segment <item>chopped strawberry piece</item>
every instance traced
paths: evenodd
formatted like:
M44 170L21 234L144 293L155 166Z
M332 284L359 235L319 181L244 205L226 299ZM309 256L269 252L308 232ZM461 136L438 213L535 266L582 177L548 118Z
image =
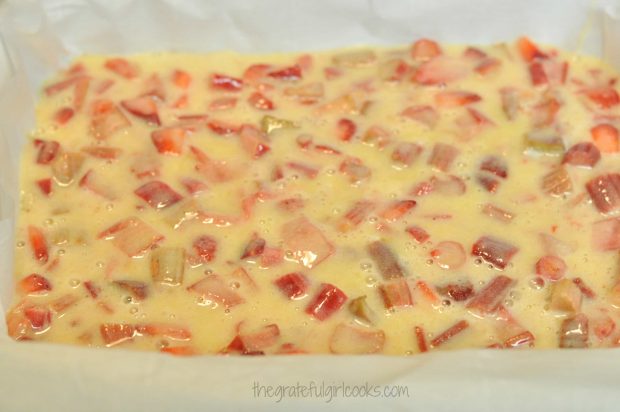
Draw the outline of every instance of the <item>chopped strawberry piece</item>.
M50 282L44 277L40 275L33 273L19 281L18 286L20 290L24 293L29 294L45 293L52 290L52 286Z
M293 272L282 276L275 280L274 283L288 298L293 300L302 298L306 296L310 283L309 279L300 272Z
M67 79L50 85L45 87L44 91L47 96L52 96L65 90L72 86L79 80L81 76L74 76L76 77L71 77Z
M567 266L563 259L559 257L551 255L547 255L540 258L536 263L536 273L544 278L552 281L556 281L562 278L566 272Z
M79 181L79 186L88 190L91 192L110 200L114 200L116 196L115 195L107 184L105 184L96 174L91 168Z
M374 241L367 246L367 251L371 258L375 263L383 278L387 280L405 277L404 276L405 274L396 257L387 245L380 241Z
M590 196L595 207L602 213L606 214L620 209L620 173L611 173L606 175L601 175L592 179L586 183L586 188Z
M142 96L132 99L122 100L121 105L123 108L132 114L158 126L161 124L158 112L158 108L156 103L152 96Z
M411 48L410 52L411 56L414 60L421 61L426 61L438 56L442 54L442 51L438 43L429 39L423 38L414 42Z
M508 264L511 259L519 250L518 248L510 244L496 238L486 236L482 236L472 247L472 255L477 256L499 269L504 269Z
M381 330L341 323L335 329L329 341L329 345L331 353L354 355L378 353L382 351L385 343L385 333Z
M427 126L433 129L439 120L439 115L437 111L431 106L425 105L418 105L416 106L410 106L403 110L400 114L402 116L418 122Z
M548 79L543 66L542 62L532 62L529 67L531 81L534 86L540 86L538 85L548 84Z
M162 336L174 340L186 341L191 339L192 335L190 330L182 326L165 324L155 323L151 323L147 324L140 324L135 326L136 333L145 336Z
M486 76L494 72L498 71L501 66L501 60L494 58L486 58L479 63L474 69L477 73L483 76Z
M544 176L542 180L542 188L544 192L550 195L555 196L562 196L571 192L573 188L572 181L568 172L565 167L558 167L550 172Z
M431 348L437 347L445 343L469 327L469 323L465 320L461 320L431 340L430 344Z
M408 142L402 142L398 143L391 155L391 159L396 162L403 166L407 167L411 165L420 156L423 151L423 147L417 144Z
M495 311L501 303L507 294L509 289L515 282L513 279L503 275L499 275L488 282L469 302L466 307L469 309L484 315Z
M438 266L444 269L452 270L460 268L465 263L466 259L465 249L463 247L459 242L451 241L442 241L435 246L435 248L430 251L430 255Z
M592 139L594 143L602 153L615 153L620 151L620 134L617 128L609 124L600 124L591 129L591 133Z
M418 67L413 76L412 80L417 83L423 85L436 85L445 84L465 78L470 70L466 61L459 59L441 56L436 57L424 63Z
M101 292L101 288L95 285L94 282L90 281L84 281L83 284L89 294L93 299L97 299L97 298Z
M280 201L277 204L279 208L288 212L293 212L297 210L302 209L305 205L305 203L303 199L299 198L288 198Z
M305 310L306 313L321 321L322 321L330 317L342 307L348 298L344 292L335 286L327 283L322 283L318 293L308 305Z
M597 104L600 108L607 109L620 104L620 97L615 89L610 86L602 86L604 87L599 87L588 89L584 91L585 95L593 102Z
M497 179L490 177L486 175L478 174L476 177L477 182L486 190L491 193L495 193L498 190L500 183Z
M280 336L280 332L279 327L275 324L271 324L263 327L257 331L250 333L244 333L239 335L244 354L249 354L261 351L263 349L267 348L276 344Z
M285 249L291 251L294 260L308 268L311 268L319 264L333 254L335 250L333 245L327 240L321 230L314 225L306 217L299 217L283 225L281 230L283 242Z
M31 306L24 308L24 314L33 329L40 332L48 329L52 321L52 314L49 309L39 306Z
M430 235L422 228L418 226L409 226L404 230L409 234L419 243L425 243L430 237Z
M339 230L345 232L351 230L357 226L374 210L375 206L374 202L362 200L363 201L357 201L352 207L344 216L338 226Z
M517 42L517 46L522 58L527 62L531 62L535 59L542 59L547 58L547 55L540 51L536 44L532 42L529 38L525 37L520 37Z
M298 64L282 69L274 71L267 73L268 76L278 80L289 81L296 81L302 79L302 71L300 66Z
M603 251L620 250L620 218L611 218L595 222L592 225L592 245L595 250Z
M144 282L129 280L117 280L112 282L135 297L138 300L144 300L148 295L148 286Z
M610 316L606 315L597 316L590 320L590 325L594 333L599 340L603 340L610 336L616 328L616 324L614 320Z
M520 93L516 89L512 88L501 88L500 93L502 104L502 108L506 116L510 120L514 120L519 112L520 106Z
M208 191L208 186L203 182L193 178L187 177L181 179L181 183L190 195L196 195Z
M49 256L47 241L45 236L42 230L35 226L29 225L27 231L28 229L28 234L29 242L33 252L34 258L38 261L43 264L48 262Z
M245 302L245 299L241 296L218 275L216 274L212 274L190 286L186 289L190 291L195 292L201 295L206 299L210 300L229 308L236 306Z
M352 184L356 184L371 177L371 170L363 164L361 160L357 158L347 158L342 161L339 167L339 171L344 174L348 176L349 180Z
M362 142L371 146L375 146L381 148L385 147L389 142L391 133L383 127L376 125L371 125L361 137Z
M268 71L270 70L271 66L266 64L255 64L250 66L244 71L243 78L244 81L249 84L257 84L260 80L266 76Z
M152 207L156 209L162 209L170 206L178 202L184 198L166 184L160 181L151 181L141 186L133 192L145 201Z
M403 200L394 202L382 211L379 215L388 221L392 222L397 220L401 218L405 215L416 206L417 202L414 200Z
M534 335L529 331L525 331L519 333L504 340L503 347L507 348L530 347L534 346L535 339Z
M81 151L93 157L101 159L110 160L117 159L121 155L122 151L120 148L107 147L97 146L88 146L82 148Z
M182 89L188 89L191 83L192 79L191 75L188 73L182 70L175 70L172 74L172 80L175 86Z
M92 127L95 138L103 140L106 139L119 130L129 127L131 123L119 108L112 102L108 100L101 100L94 103L93 108Z
M98 236L99 239L111 240L115 246L131 257L136 257L140 256L147 250L160 241L165 238L155 231L140 219L133 217L121 221L102 232Z
M379 291L386 309L400 308L413 306L413 301L408 283L405 279L399 279L385 283L379 286Z
M255 127L250 125L243 125L239 131L239 136L242 146L247 153L255 159L259 158L271 150L267 142L267 136Z
M259 110L269 111L275 108L273 101L269 99L259 92L254 92L256 93L251 94L248 99L248 103L255 108Z
M559 348L584 348L588 347L589 329L589 321L586 315L582 314L578 314L574 316L563 320L560 329L560 337Z
M305 176L310 179L314 179L318 175L319 171L320 170L312 166L308 166L308 165L297 162L289 162L285 164L289 168L301 173Z
M451 283L444 286L437 287L437 289L440 294L448 297L455 301L460 302L464 301L470 298L474 293L473 285L468 281L460 283Z
M428 160L428 164L437 169L444 172L447 172L458 155L460 153L458 149L451 145L446 144L442 143L436 143L433 148L430 156Z
M478 94L465 91L443 91L435 94L435 102L439 108L451 108L463 106L478 102L482 99Z
M422 353L428 351L428 347L426 339L426 335L423 328L419 326L415 326L414 331L419 351Z
M379 70L379 76L383 81L392 82L398 82L402 81L409 72L410 68L408 64L402 59L391 59L382 64Z
M197 355L196 351L193 347L189 346L185 345L187 346L170 346L162 347L159 352L165 353L176 356L192 356Z
M197 256L205 263L210 262L215 259L217 250L217 240L212 237L207 235L203 235L194 240L193 244L193 248Z
M482 213L490 217L506 223L510 222L515 216L514 214L506 210L500 208L491 204L487 203L482 207Z
M36 181L36 183L39 188L44 195L48 196L51 194L52 190L52 180L51 178L47 178L45 179L41 179Z
M66 107L59 109L54 115L54 121L60 125L64 125L70 121L73 117L75 113L74 109L67 107Z
M592 168L598 163L601 158L601 154L596 145L588 142L582 142L574 145L570 148L568 150L564 155L562 163L577 166Z
M350 141L356 132L357 128L356 124L352 120L345 118L341 118L337 123L337 129L336 134L339 140L344 141Z
M54 141L37 140L34 142L36 147L40 147L37 156L37 163L42 165L46 165L51 163L57 156L60 151L60 145L58 142Z
M230 123L225 122L217 120L212 120L207 123L207 126L210 130L219 135L228 135L236 133L239 131L239 127Z
M263 268L267 268L275 266L281 263L284 259L284 251L279 248L265 247L260 259L260 266Z
M238 78L220 74L213 74L210 79L210 84L212 89L215 89L234 92L239 91L243 88L243 80Z
M213 100L209 103L209 109L214 111L227 110L235 108L237 104L238 99L234 97L220 97Z
M125 78L131 79L139 75L139 71L136 65L123 58L112 58L114 59L109 59L105 62L104 67Z
M178 155L182 153L183 145L187 130L177 127L161 129L152 132L151 137L152 141L159 153Z
M136 333L135 326L127 324L122 324L106 323L100 325L100 333L102 338L104 342L107 347L111 347L127 341L132 341Z
M160 173L161 161L158 156L147 153L141 153L135 157L130 169L133 174L139 179L159 176Z
M496 156L487 156L482 162L480 166L480 170L489 172L501 178L507 178L508 174L508 167L506 162L503 158Z
M241 259L254 258L261 255L264 251L266 245L266 241L255 233L254 233L252 238L245 248L241 256Z
M460 196L465 194L467 188L463 179L453 175L449 175L444 178L432 177L429 182L431 186L433 191L440 194L450 196Z

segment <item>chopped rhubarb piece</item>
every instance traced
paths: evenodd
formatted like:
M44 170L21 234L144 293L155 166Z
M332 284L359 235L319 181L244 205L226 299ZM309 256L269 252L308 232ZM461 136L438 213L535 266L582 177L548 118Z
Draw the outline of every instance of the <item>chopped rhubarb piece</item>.
M402 142L397 144L393 151L391 155L391 159L396 162L400 165L407 167L412 165L415 160L420 156L423 151L423 147L417 144L413 143L406 142Z
M67 294L59 297L49 302L49 308L54 312L59 315L65 312L69 308L78 302L79 299L80 298L72 294Z
M450 270L458 269L466 262L466 255L465 250L461 244L461 243L453 241L442 241L435 246L435 248L430 251L430 255L440 268Z
M425 62L418 67L413 76L412 80L417 83L423 85L441 85L456 81L466 77L470 70L467 62L462 59L453 58L444 56L438 56L426 62Z
M534 128L543 128L551 125L555 122L557 113L558 113L561 107L561 103L555 98L551 97L552 98L546 97L542 102L536 105L532 109L531 115L532 123Z
M376 125L371 125L361 137L361 141L366 144L370 146L381 148L385 147L389 142L391 133L383 127Z
M81 76L74 76L56 83L51 84L45 87L44 91L47 96L52 96L63 91L68 89L72 86L77 83Z
M145 336L160 336L175 340L184 341L191 340L192 335L190 330L182 326L166 324L154 323L147 324L140 324L135 326L136 333Z
M374 210L375 206L375 202L363 200L354 203L351 209L342 217L340 222L338 226L339 230L345 232L351 230L356 227Z
M579 311L581 306L582 296L580 289L575 283L568 279L562 279L554 284L551 296L550 305L551 309L557 310L559 311L575 313Z
M80 153L67 152L60 154L52 165L52 171L54 179L59 186L67 186L73 183L77 173L79 172L84 161L84 156Z
M336 134L339 140L344 141L350 141L356 132L357 128L356 124L352 120L345 118L341 118L337 123Z
M258 234L254 233L251 239L245 248L240 258L243 259L254 258L260 256L264 251L266 244L266 240L258 236Z
M249 125L243 125L239 131L239 136L242 146L247 153L255 159L259 158L271 150L268 144L267 137L259 130L253 126Z
M284 95L291 97L295 99L300 103L306 105L311 105L316 103L324 97L325 92L325 88L322 82L315 82L293 87L288 87L284 89Z
M474 289L472 284L468 281L457 283L451 283L437 288L438 292L442 295L446 296L455 301L460 302L467 300L474 294Z
M93 104L92 128L95 138L102 140L106 139L119 130L129 127L131 123L119 108L112 102L108 100L100 100Z
M220 74L213 74L210 79L210 84L212 89L236 92L236 91L240 91L243 87L243 80L238 78Z
M481 97L477 94L469 92L463 91L443 91L435 94L435 102L439 108L451 108L468 105L480 101Z
M187 288L190 291L195 292L202 296L206 299L229 308L236 306L245 302L245 299L240 295L217 274L212 274L197 282Z
M351 314L361 321L368 324L372 324L375 316L371 309L366 301L366 296L361 296L351 300L348 306L348 308Z
M248 99L248 103L253 107L259 110L267 111L274 110L275 106L272 100L269 99L259 92L254 92L256 93L251 94Z
M238 99L234 97L220 97L213 100L209 103L209 110L216 111L220 111L232 109L236 107Z
M45 165L50 164L57 156L60 151L60 144L55 141L35 140L35 146L39 148L36 161L38 164Z
M417 281L415 286L416 290L420 291L425 298L430 302L433 304L437 304L439 300L439 298L432 287L428 285L425 281L421 280Z
M284 251L279 248L266 247L260 258L260 266L263 268L268 268L279 264L283 261L284 257Z
M52 180L51 178L47 178L45 179L41 179L36 181L37 186L38 186L41 191L45 196L49 196L52 192Z
M480 170L488 172L493 174L501 178L508 178L508 167L506 162L503 158L496 156L489 156L484 159L480 165Z
M27 228L28 233L29 243L32 249L34 257L36 260L43 264L47 263L49 258L48 246L47 241L45 235L41 229L35 226L31 225Z
M308 268L312 268L319 264L333 254L335 250L333 245L327 240L321 230L304 217L300 217L283 225L281 230L283 243L286 250L292 252L292 259Z
M46 293L52 290L52 285L49 280L42 276L37 274L33 273L20 280L18 284L19 290L26 294L33 294Z
M178 202L184 198L166 184L160 181L151 181L141 186L133 192L152 207L156 209L162 209L170 206Z
M250 66L244 71L243 78L244 82L250 84L254 85L261 81L267 74L271 68L271 66L266 64L255 64Z
M510 212L495 206L487 203L482 207L482 213L490 217L506 223L510 222L516 216Z
M529 155L540 155L555 156L564 154L565 150L563 139L555 134L549 134L546 132L536 131L527 134L524 139L525 147L525 153Z
M101 288L94 284L94 282L90 281L84 281L83 284L86 289L88 293L93 299L97 299L99 295L101 292Z
M421 61L426 61L438 56L442 54L442 50L438 43L432 40L426 38L422 38L414 42L411 48L410 52L411 56L414 60Z
M385 339L385 334L382 330L341 323L336 328L330 339L329 343L330 351L336 354L364 354L379 353L383 350Z
M302 77L302 71L300 65L295 65L278 70L268 72L267 75L268 76L275 79L285 81L299 81Z
M405 277L404 269L400 265L396 257L387 245L380 241L374 241L367 246L367 251L370 256L377 266L377 267L383 278L387 280Z
M466 186L464 180L456 176L452 175L449 175L444 178L431 177L430 182L429 182L434 192L444 195L453 196L459 196L465 194L466 190Z
M157 130L152 132L151 137L152 141L159 153L178 155L182 153L183 145L186 134L186 129L175 127L173 128L168 128Z
M422 228L418 226L408 226L405 230L408 234L412 236L418 243L425 243L430 237L430 235Z
M209 188L205 183L200 180L188 177L184 177L179 181L190 195L197 195L206 192Z
M559 347L562 348L584 348L588 347L589 329L589 322L587 316L581 313L563 320L561 325Z
M410 66L402 59L391 59L387 61L380 64L379 71L379 78L384 81L389 82L398 82L402 81L409 72Z
M529 331L525 331L519 333L504 340L503 347L507 348L530 347L534 346L535 339L534 335Z
M431 348L435 348L445 343L469 327L469 323L465 320L461 320L431 340L430 344Z
M555 196L562 196L572 192L573 187L572 185L572 181L568 172L565 167L559 167L543 176L542 183L542 188L544 192L550 195Z
M487 76L494 72L498 71L501 66L501 60L494 58L485 58L473 69L482 76Z
M530 62L536 59L544 59L548 57L545 53L541 52L537 45L530 40L529 38L525 37L520 37L517 42L517 46L522 58L527 62Z
M534 86L545 85L543 84L548 84L548 79L544 69L543 63L539 62L532 62L529 67L530 77L531 81Z
M540 258L536 263L536 273L546 279L552 281L556 281L562 278L566 272L567 266L563 259L557 256L547 255Z
M135 157L132 163L130 169L133 174L139 179L151 177L155 177L159 176L160 172L161 164L161 159L156 155L148 153L141 153Z
M592 244L594 249L600 251L620 250L620 218L610 218L592 223Z
M434 128L439 120L439 115L437 111L431 106L425 105L412 106L408 107L399 114L404 117L415 121L425 125L430 128Z
M161 247L154 250L151 255L151 274L154 281L160 283L173 286L179 285L183 283L183 279L185 267L185 249L181 248Z
M188 73L182 70L175 70L172 74L172 80L175 86L176 86L182 89L186 89L190 86L192 79L191 75Z
M121 155L122 151L120 148L107 147L97 146L88 146L82 148L81 151L93 157L101 159L110 160L117 159Z
M598 163L601 158L600 150L594 144L587 142L583 142L573 145L565 154L562 163L577 166L592 168Z
M150 96L143 96L132 99L129 99L121 101L121 106L126 110L132 114L147 121L158 126L161 124L156 103L154 99Z
M47 308L40 306L31 306L24 308L24 315L28 320L32 328L39 333L43 332L49 328L52 321L52 313Z
M145 299L148 295L148 287L145 282L130 280L116 280L112 282L118 286L122 289L128 292L134 297L139 300Z
M519 92L515 89L511 88L501 88L500 93L502 104L502 108L506 116L510 120L514 120L518 114L520 107L520 96Z
M111 347L127 341L132 341L136 333L135 326L127 324L122 324L106 323L100 325L100 333L102 338L104 342L107 347Z
M433 148L432 152L428 160L428 164L434 168L443 172L447 172L458 155L460 151L456 148L454 146L442 143L436 143Z
M591 198L594 205L601 213L606 214L613 212L620 209L620 173L609 173L611 174L601 175L592 179L586 183L586 188Z
M305 203L303 199L299 198L288 198L280 201L277 204L279 208L288 212L293 212L297 210L302 209L305 205Z
M417 202L414 200L402 200L400 201L396 201L391 204L380 213L380 216L388 221L393 222L401 218L407 214L411 210L416 206Z
M70 121L73 117L75 115L75 111L71 108L67 107L66 107L59 109L54 115L54 121L60 125L64 125Z
M217 250L217 243L216 239L212 237L207 235L203 235L195 239L193 243L193 249L202 262L206 263L210 262L215 259Z
M577 278L572 279L573 283L578 287L582 294L584 296L589 299L594 299L596 298L596 294L581 278L577 277Z
M372 172L368 167L364 165L360 159L356 158L347 158L341 162L339 167L339 171L347 176L352 184L356 184L370 178Z
M591 135L594 143L602 153L615 153L620 151L620 134L617 128L609 124L604 123L596 126L591 129Z
M599 106L600 108L607 109L620 104L620 97L617 92L613 87L609 86L602 86L604 87L599 87L588 89L584 91L585 95L593 102Z
M469 309L484 315L494 312L501 303L507 294L510 287L514 284L514 280L503 275L499 275L488 282L469 302L466 307Z
M353 68L365 66L370 64L376 61L377 57L373 50L365 49L358 49L337 54L333 56L332 61L336 66Z
M409 285L405 279L399 279L382 284L378 288L386 309L393 309L413 306L413 301Z
M131 257L136 257L141 256L144 252L163 239L164 237L155 231L140 219L133 217L121 221L102 232L98 236L99 239L111 240L115 246Z
M79 180L79 186L90 191L91 192L110 200L114 200L116 197L109 186L101 178L96 175L95 171L90 170Z
M310 283L309 279L301 273L297 272L293 272L282 276L275 280L274 283L288 298L293 300L302 298L306 296Z
M511 259L519 250L517 247L493 237L483 236L472 246L472 255L477 256L499 269L504 269L508 264Z
M319 291L305 309L305 312L319 320L322 321L330 317L342 307L348 298L344 292L332 284L322 283L320 287Z
M123 58L113 58L106 60L104 66L105 68L112 71L117 74L127 79L131 79L139 75L139 71L136 65Z
M428 345L426 339L426 335L423 328L420 326L415 326L414 331L418 348L421 353L429 351L428 350Z
M280 336L280 328L275 324L269 324L254 332L240 334L239 337L244 352L248 354L260 351L276 344Z

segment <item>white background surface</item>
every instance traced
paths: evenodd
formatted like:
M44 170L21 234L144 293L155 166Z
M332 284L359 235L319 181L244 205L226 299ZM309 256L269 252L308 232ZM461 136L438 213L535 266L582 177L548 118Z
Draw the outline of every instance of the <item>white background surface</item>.
M147 411L302 410L333 409L353 411L403 410L428 411L620 411L620 353L616 350L503 352L497 351L456 351L404 358L394 357L315 357L237 358L205 357L184 359L118 350L100 350L40 344L17 344L9 340L0 327L0 411ZM267 0L260 1L126 0L51 0L43 2L11 0L12 8L0 8L0 32L9 44L16 72L5 82L0 81L0 219L0 302L5 310L11 294L12 223L16 193L18 155L26 133L32 126L32 107L40 82L78 53L117 53L162 50L202 51L224 49L248 51L308 50L358 44L405 44L422 35L449 42L491 43L527 34L539 41L618 59L618 28L602 17L603 2L550 0L501 1L497 0L305 1ZM296 399L277 403L272 399L254 399L251 387L255 381L272 385L317 382L359 384L369 383L407 385L410 397L387 399Z

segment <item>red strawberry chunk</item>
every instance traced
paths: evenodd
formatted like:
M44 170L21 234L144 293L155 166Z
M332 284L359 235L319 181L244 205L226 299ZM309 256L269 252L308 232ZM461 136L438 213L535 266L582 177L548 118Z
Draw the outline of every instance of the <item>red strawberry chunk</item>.
M567 266L563 259L557 256L551 255L547 255L540 258L536 263L536 273L544 278L552 281L556 281L562 278L566 272Z
M411 210L416 206L417 202L414 200L403 200L394 202L382 211L380 215L388 221L392 222L397 220L401 218L407 214Z
M44 277L40 275L33 273L19 281L18 286L20 290L24 293L28 294L45 293L52 290L52 286L50 282Z
M540 86L538 85L548 84L548 79L544 69L543 63L539 62L532 62L529 67L531 81L534 86Z
M397 280L385 283L379 286L379 291L386 309L400 308L413 306L413 301L410 289L406 280L404 279L397 279Z
M439 115L435 109L431 106L425 105L418 105L416 106L410 106L403 110L400 114L402 116L418 122L427 126L433 129L439 120Z
M46 307L38 306L31 306L24 308L24 314L33 329L39 332L45 331L49 328L52 321L52 314L50 310Z
M46 238L43 232L40 228L30 225L27 230L28 230L28 234L29 242L33 252L34 258L38 261L43 264L48 262L49 257L48 246Z
M345 118L341 118L337 123L337 127L336 134L339 140L344 141L350 141L356 132L357 128L356 124L352 120Z
M210 130L219 135L228 135L236 133L239 131L239 127L230 123L222 121L216 120L212 120L207 123L207 126Z
M247 153L255 159L258 159L270 151L266 135L252 125L243 125L239 131L239 136L242 146Z
M100 325L100 333L102 338L104 342L107 347L111 347L120 344L124 342L131 341L136 334L135 326L127 324L104 323Z
M461 59L457 59L443 56L438 56L429 60L418 67L413 76L412 80L417 83L423 85L440 85L449 83L466 77L470 70L467 62Z
M374 241L367 246L367 251L371 258L375 263L383 278L387 280L405 277L404 276L405 274L396 257L388 246L380 241Z
M470 301L467 305L467 308L484 315L494 312L501 304L507 294L509 289L515 282L513 279L503 275L499 275L487 283Z
M593 102L597 104L600 108L607 109L620 104L620 97L617 92L613 87L609 86L605 86L601 87L597 87L588 89L584 91L585 95Z
M49 196L52 192L52 180L51 178L47 178L45 179L41 179L36 181L36 183L39 188L44 195Z
M131 79L139 75L139 71L136 65L123 58L115 58L106 60L104 67L125 78Z
M73 117L75 113L74 109L67 107L66 107L59 109L54 115L54 121L60 125L64 125L70 121Z
M504 269L508 264L511 259L519 250L517 247L493 237L483 236L472 246L472 255L477 256L499 269Z
M590 195L590 196L595 207L602 213L606 214L620 209L620 173L611 173L606 175L601 175L591 180L586 183L586 189Z
M564 155L562 163L577 166L592 168L598 163L601 158L601 154L598 148L593 144L589 142L582 142L574 145L570 148L568 150Z
M274 71L269 72L267 75L275 79L286 81L296 81L302 79L302 71L300 65L294 65L289 67Z
M261 255L264 251L266 245L266 241L255 233L250 241L246 246L241 256L241 260L242 259L254 258Z
M431 340L430 345L433 348L437 347L445 343L469 327L469 323L465 320L461 320L454 325L449 328Z
M145 201L152 207L156 209L162 209L170 206L178 202L184 198L166 184L160 181L151 181L141 186L133 192Z
M221 90L234 92L239 91L243 88L243 80L233 77L221 74L213 74L210 80L211 88Z
M422 38L414 42L412 46L410 51L411 57L415 60L420 61L424 61L429 60L442 54L442 50L438 43L432 40L426 38Z
M517 42L517 46L522 58L527 62L531 62L535 59L542 59L547 58L547 55L540 51L537 45L532 42L529 38L525 37L520 37Z
M315 168L315 167L304 164L297 162L289 162L285 164L289 168L301 173L305 176L310 179L314 179L318 175L319 169Z
M437 169L444 172L447 172L460 152L457 148L451 145L446 144L442 143L436 143L428 160L428 164Z
M508 167L506 162L503 158L496 156L487 156L482 162L480 166L480 170L489 172L501 178L507 178L508 174Z
M199 180L190 177L186 177L181 179L180 183L181 183L190 195L196 195L208 191L208 186L203 182Z
M589 329L589 320L587 316L581 313L563 320L560 329L560 337L559 348L584 348L588 347Z
M423 147L417 144L408 142L402 142L398 143L391 155L391 159L401 165L406 167L411 166L416 159L420 156L423 151Z
M267 111L274 110L275 106L272 100L269 99L259 92L254 92L256 93L251 94L248 99L248 103L255 108L259 110Z
M267 348L276 344L280 336L280 332L279 327L275 324L271 324L263 327L259 330L252 333L244 333L239 335L245 354L255 353Z
M598 221L592 224L592 245L595 250L603 251L620 250L620 218L612 218Z
M322 321L330 317L340 309L344 305L348 298L344 292L332 284L322 283L318 293L308 305L305 310L306 313L321 321Z
M435 102L439 108L451 108L468 105L480 101L482 98L478 94L465 91L443 91L435 94Z
M430 237L430 235L422 228L418 226L408 226L405 230L408 234L412 236L418 243L425 243Z
M363 201L357 201L352 207L344 216L338 226L340 231L348 231L359 225L372 211L376 207L374 202L362 200Z
M144 282L129 280L117 280L113 282L113 283L128 292L134 297L139 300L142 300L148 297L148 286Z
M215 259L217 250L217 243L216 239L212 237L207 235L203 235L194 240L193 244L193 248L197 256L204 262L209 262Z
M141 256L144 252L160 241L165 238L155 231L140 219L133 217L121 221L100 233L98 236L99 239L111 240L115 246L131 257Z
M149 96L143 96L132 99L129 99L121 101L121 106L130 113L149 122L158 126L161 124L158 112L158 107L153 97Z
M304 217L299 217L283 225L281 231L284 248L292 253L294 260L308 268L311 268L319 264L333 254L335 250L333 245L325 237L321 230Z
M596 126L591 129L591 133L592 139L600 151L604 153L615 153L620 151L620 133L617 128L609 124L602 123Z
M306 296L310 283L309 279L306 276L299 272L293 272L282 276L275 280L274 283L288 298L293 300L302 298Z
M171 128L167 128L154 131L151 134L152 141L159 153L178 155L182 153L183 145L186 135L186 130L182 128L175 127Z
M364 165L360 159L356 158L347 158L342 161L339 167L339 171L347 176L352 184L356 184L366 179L370 178L372 172L368 167Z
M186 289L190 291L195 292L201 295L205 298L228 308L244 303L245 299L240 295L225 281L218 274L212 274L190 286Z
M55 159L58 154L60 150L60 145L58 142L54 141L36 140L34 143L36 147L39 147L39 149L36 162L39 164L46 165L51 163Z
M455 283L451 283L444 286L437 287L437 289L440 294L448 297L455 301L460 302L464 301L470 298L474 293L473 285L468 281L467 282Z

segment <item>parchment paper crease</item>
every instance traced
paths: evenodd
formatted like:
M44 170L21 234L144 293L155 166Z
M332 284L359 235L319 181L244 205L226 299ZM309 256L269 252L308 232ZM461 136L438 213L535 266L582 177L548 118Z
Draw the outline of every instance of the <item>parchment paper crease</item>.
M316 410L320 408L353 411L402 410L425 411L619 411L620 352L616 350L564 351L454 351L411 357L291 357L239 358L205 357L185 359L119 350L102 350L42 344L17 344L8 339L3 321L0 330L0 411L134 411ZM252 1L230 0L59 0L41 1L0 0L0 33L9 59L0 58L0 151L0 317L8 307L12 293L12 234L18 194L17 183L18 158L27 132L33 128L33 105L41 82L79 53L127 53L162 50L201 51L232 49L243 52L312 50L359 44L403 44L423 35L447 42L494 43L526 34L538 41L604 57L620 68L620 0L599 1L577 0L467 0L364 0L301 1L273 0ZM410 395L394 399L375 398L287 399L277 403L277 399L253 398L253 382L263 385L293 385L312 382L331 384L406 384Z

